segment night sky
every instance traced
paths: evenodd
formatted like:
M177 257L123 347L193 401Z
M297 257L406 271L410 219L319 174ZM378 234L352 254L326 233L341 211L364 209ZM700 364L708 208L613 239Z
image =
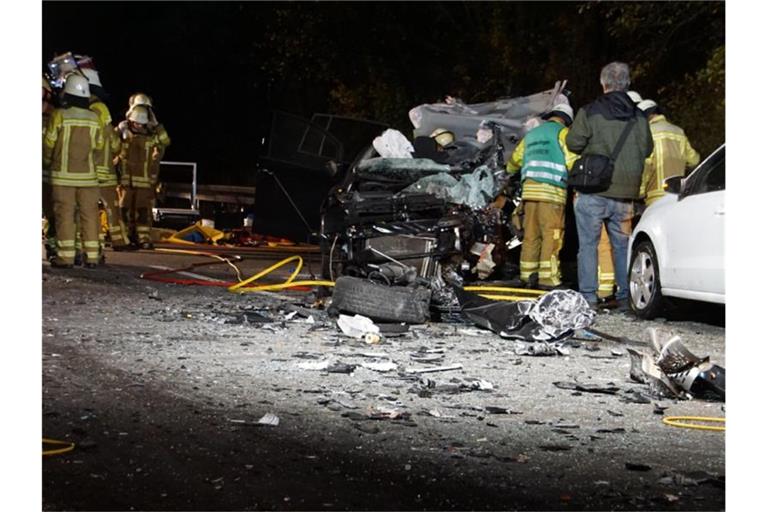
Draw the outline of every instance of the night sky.
M107 103L116 122L123 118L129 95L140 90L155 100L155 110L174 141L165 159L199 162L201 182L238 183L254 171L273 108L309 117L316 111L376 119L410 133L407 110L421 103L438 101L449 93L470 102L490 101L498 97L525 95L551 88L556 80L568 78L575 108L599 95L598 70L610 60L625 60L640 71L634 87L654 95L705 68L714 48L724 44L724 5L719 3L701 3L681 9L681 3L665 2L647 13L650 2L633 11L633 3L541 3L411 2L392 3L320 2L300 3L111 2L95 3L43 2L43 50L41 69L53 55L68 51L92 56L110 98ZM724 118L714 122L719 128L722 137ZM679 120L689 109L674 111Z

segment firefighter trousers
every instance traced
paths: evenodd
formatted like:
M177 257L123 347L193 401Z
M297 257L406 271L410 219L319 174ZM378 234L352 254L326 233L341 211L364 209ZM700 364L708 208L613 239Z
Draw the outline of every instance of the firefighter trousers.
M56 231L55 227L52 191L52 185L49 183L43 182L42 187L42 213L47 222L44 228L44 233L46 250L49 255L54 255L56 251Z
M152 223L152 209L154 205L155 196L153 188L129 187L125 187L125 194L122 211L125 224L134 227L138 243L151 242L150 232Z
M602 299L610 297L614 295L615 285L615 273L612 249L610 241L605 224L603 224L600 239L598 245L598 285L597 296ZM621 222L621 231L629 235L632 231L632 219Z
M101 186L100 189L101 200L104 205L107 217L108 229L112 246L124 246L130 243L128 231L122 216L117 194L116 185L110 186ZM103 231L100 230L100 241L102 254L105 242Z
M98 263L99 255L99 210L98 205L99 195L99 187L79 187L52 185L52 192L53 207L55 222L57 229L57 259L59 263L73 265L75 258L76 223L79 225L84 253L89 263ZM77 214L78 222L74 219Z
M540 284L551 286L557 286L561 284L561 277L559 255L563 242L565 205L541 201L524 201L524 236L521 250L520 273L520 280L528 282L532 274L537 272Z

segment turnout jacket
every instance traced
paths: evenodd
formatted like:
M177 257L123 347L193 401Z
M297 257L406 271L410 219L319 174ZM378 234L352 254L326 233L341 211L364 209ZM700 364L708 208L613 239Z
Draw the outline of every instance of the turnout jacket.
M691 145L687 137L682 129L668 121L664 115L656 115L649 121L654 145L652 156L646 160L641 187L641 196L646 197L645 201L648 206L664 195L664 180L670 177L684 175L686 168L695 167L700 161L700 155Z
M96 171L96 153L104 148L104 130L97 114L87 109L71 106L72 107L55 109L50 116L43 141L43 167L49 171L51 185L63 186L94 187L99 186Z
M566 138L567 147L576 154L595 154L610 156L625 126L632 118L636 118L636 123L632 128L614 164L614 171L611 185L606 191L597 193L597 195L618 199L640 199L640 188L645 159L650 156L653 150L653 142L647 119L625 92L615 91L605 94L593 102L580 109Z
M105 141L103 149L96 152L96 168L98 180L100 186L116 186L118 183L118 177L112 162L113 156L118 153L120 146L120 139L112 124L112 118L107 106L102 101L95 101L89 105L89 109L97 114L102 125Z
M540 201L566 205L567 197L567 175L578 156L568 150L565 141L569 128L554 121L547 121L527 133L515 149L506 167L508 172L515 173L522 169L522 200L527 201Z

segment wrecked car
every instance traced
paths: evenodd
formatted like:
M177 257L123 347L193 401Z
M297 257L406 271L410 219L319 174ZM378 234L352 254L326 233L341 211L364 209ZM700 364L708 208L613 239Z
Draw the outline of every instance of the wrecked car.
M363 284L349 285L358 296L366 296L365 309L400 320L394 310L423 312L423 298L404 297L403 290L386 290L395 286L430 289L433 310L457 305L455 295L446 284L493 279L509 279L517 274L517 259L507 250L520 244L518 234L510 230L507 220L519 202L519 183L509 183L505 164L515 146L535 119L564 97L559 83L554 89L531 96L468 106L456 100L445 104L423 105L412 110L410 116L415 127L414 151L409 155L382 157L372 146L362 153L338 184L331 191L321 211L320 241L323 277L331 279L348 276L383 286L362 290ZM446 146L423 149L426 135L439 128L451 130L455 140ZM333 297L337 307L346 293L338 281ZM425 316L419 312L410 322Z

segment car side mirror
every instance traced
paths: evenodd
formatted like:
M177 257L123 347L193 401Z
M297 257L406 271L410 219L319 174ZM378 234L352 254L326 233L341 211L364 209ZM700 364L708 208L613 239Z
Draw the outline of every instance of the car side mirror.
M675 176L669 178L664 181L664 188L666 192L679 195L682 189L682 185L683 177L681 176Z

